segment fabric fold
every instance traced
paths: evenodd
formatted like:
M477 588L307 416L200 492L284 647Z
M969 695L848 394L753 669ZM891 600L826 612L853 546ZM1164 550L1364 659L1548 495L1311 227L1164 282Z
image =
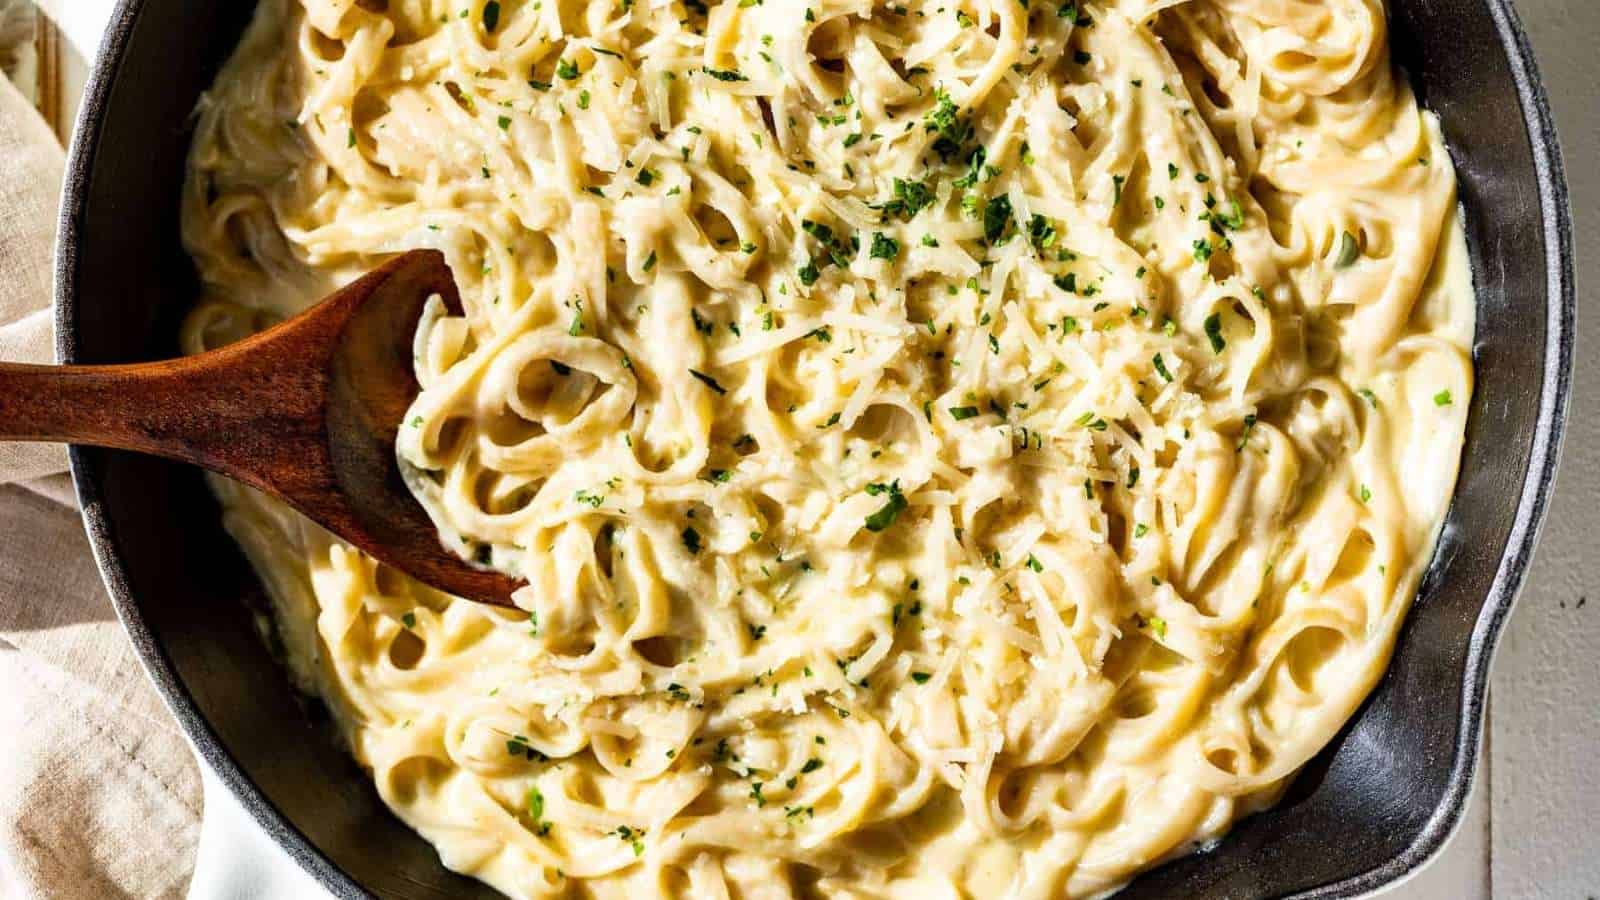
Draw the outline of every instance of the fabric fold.
M67 455L58 444L0 444L0 712L0 897L58 900L181 897L188 885L199 828L201 797L198 770L180 730L143 673L100 582L65 474ZM65 156L49 127L11 83L0 75L0 282L0 361L52 363L54 346L51 311L52 252Z

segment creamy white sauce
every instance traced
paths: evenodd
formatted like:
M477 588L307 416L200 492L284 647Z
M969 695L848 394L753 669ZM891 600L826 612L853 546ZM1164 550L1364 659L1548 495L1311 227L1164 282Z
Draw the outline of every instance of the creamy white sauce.
M465 316L435 310L417 335L420 393L396 450L449 544L530 579L517 612L486 608L415 585L252 491L215 478L228 525L266 582L297 684L324 697L389 808L438 847L443 863L516 897L593 896L1092 896L1223 833L1237 817L1269 804L1355 710L1382 672L1453 490L1472 381L1473 302L1450 165L1438 128L1391 66L1379 0L1020 3L1016 0L694 4L268 0L200 109L185 203L184 234L208 290L182 338L196 352L262 328L401 249L439 247L459 279Z

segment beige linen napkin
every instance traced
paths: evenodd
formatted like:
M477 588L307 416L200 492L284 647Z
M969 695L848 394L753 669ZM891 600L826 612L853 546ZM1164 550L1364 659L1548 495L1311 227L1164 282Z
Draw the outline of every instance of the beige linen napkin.
M99 581L65 475L66 456L59 446L0 444L0 897L56 900L181 897L190 877L201 810L200 778L181 732L145 678ZM0 76L0 361L51 362L53 353L50 301L52 247L63 165L63 151L44 122L10 83Z

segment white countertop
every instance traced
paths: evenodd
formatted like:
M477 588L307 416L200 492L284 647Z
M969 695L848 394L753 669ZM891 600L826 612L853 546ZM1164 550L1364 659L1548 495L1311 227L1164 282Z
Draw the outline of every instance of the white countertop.
M1485 752L1468 814L1446 850L1413 879L1385 893L1386 900L1486 900L1490 897L1595 899L1600 886L1600 690L1600 412L1600 392L1589 387L1600 379L1600 318L1586 297L1600 278L1600 142L1600 3L1595 0L1516 0L1551 99L1563 145L1574 218L1579 315L1574 390L1561 469L1539 550L1494 666ZM81 5L109 9L110 0L43 0L46 9L71 9L77 19Z

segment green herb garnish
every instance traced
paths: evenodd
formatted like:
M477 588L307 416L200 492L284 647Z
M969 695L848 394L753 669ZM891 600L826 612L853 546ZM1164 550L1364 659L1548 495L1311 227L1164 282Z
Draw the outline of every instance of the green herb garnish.
M983 224L985 240L991 244L1001 243L1007 237L1012 225L1012 206L1008 196L1001 195L988 201L985 205L983 215Z
M700 381L717 394L720 395L725 395L728 391L722 386L711 376L697 370L689 369L690 374Z
M898 257L900 250L900 243L895 239L887 236L880 232L874 232L870 246L869 254L871 258L882 259L892 261Z
M878 510L865 518L865 526L869 531L880 532L888 528L893 523L908 504L898 485L898 480L888 485L889 500Z
M1360 254L1360 249L1356 239L1349 231L1342 231L1338 253L1334 262L1334 269L1345 269L1354 263Z
M1221 327L1220 315L1215 313L1204 319L1204 330L1214 353L1220 354L1226 346L1226 341L1222 334Z

